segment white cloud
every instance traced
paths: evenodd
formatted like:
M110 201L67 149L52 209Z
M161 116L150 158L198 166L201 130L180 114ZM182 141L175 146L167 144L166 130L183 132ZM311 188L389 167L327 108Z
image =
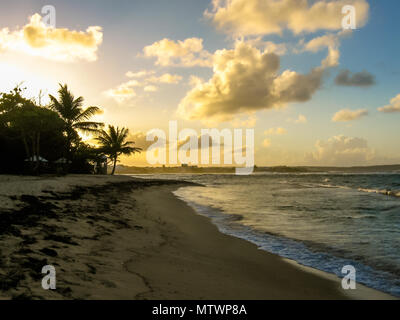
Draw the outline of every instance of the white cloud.
M196 66L207 67L211 67L211 54L207 51L203 49L203 39L197 38L189 38L182 41L180 40L176 41L165 38L146 47L143 50L145 57L156 57L156 65L165 66L176 66L191 67Z
M342 20L344 16L341 9L346 5L353 5L356 10L356 16L357 28L364 26L368 20L369 6L367 0L316 0L312 1L304 0L212 0L212 9L205 12L205 16L211 19L215 26L219 29L236 36L276 34L281 34L286 29L291 30L293 33L298 34L304 32L315 32L319 30L338 30L342 29Z
M400 112L400 94L395 97L396 98L391 99L390 104L386 106L377 109L381 112L388 113Z
M323 59L322 66L327 67L334 67L338 65L340 56L339 45L339 40L337 35L329 34L323 36L315 38L310 41L305 45L304 50L313 52L317 52L326 47L328 48L328 55L324 61Z
M153 85L149 85L147 86L146 86L142 89L146 92L155 92L159 89L155 86Z
M30 55L42 57L47 59L65 62L73 62L79 60L93 61L97 60L97 51L103 40L103 35L101 27L97 26L89 26L85 32L81 31L70 30L65 28L55 28L46 26L41 20L40 14L34 14L30 19L29 23L20 29L12 32L7 28L0 29L0 51L8 51L19 52Z
M122 84L115 88L111 89L108 90L104 92L106 96L112 98L117 101L117 102L122 103L136 96L136 93L132 86L129 85L129 82Z
M324 68L319 67L312 70L307 74L300 74L294 71L286 70L279 75L280 57L274 53L263 52L242 41L237 41L234 48L230 50L225 49L216 51L213 58L213 76L207 81L197 81L196 85L186 95L181 101L177 112L186 119L208 119L213 118L220 121L231 120L235 114L241 114L264 109L281 108L291 102L303 102L308 101L321 85L324 72Z
M368 147L368 143L365 139L348 137L341 135L330 138L326 141L317 141L315 145L316 151L306 155L306 161L307 161L313 164L328 165L347 166L360 165L366 165L376 158L374 150Z
M145 71L140 71L135 73L131 72L127 72L126 77L141 78L140 81L136 79L132 79L119 85L115 88L110 89L104 92L105 95L115 100L120 103L126 102L136 96L137 94L134 88L143 88L143 92L154 92L158 91L158 87L153 84L176 84L183 78L178 75L174 75L167 73L163 74L159 76L155 76L145 77L147 75L151 75L155 72Z
M244 41L248 44L259 49L262 49L266 52L270 53L274 53L278 55L284 55L287 53L288 49L288 45L285 43L277 43L270 41L265 41L261 35L257 37L244 40L242 41Z
M195 87L200 84L205 80L197 76L193 75L191 75L189 80L189 84L191 87Z
M347 109L343 109L335 113L335 114L332 119L333 122L346 122L355 120L359 119L364 116L368 115L368 111L366 109L352 110Z

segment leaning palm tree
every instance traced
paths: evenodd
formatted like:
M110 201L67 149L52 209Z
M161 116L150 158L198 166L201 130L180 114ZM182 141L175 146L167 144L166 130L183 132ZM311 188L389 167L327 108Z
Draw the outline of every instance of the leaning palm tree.
M120 129L119 127L115 128L115 127L109 124L108 131L103 130L99 131L98 136L96 139L99 142L100 146L99 150L110 158L113 163L113 167L111 175L114 175L118 158L122 154L126 155L130 155L139 152L139 153L143 150L137 147L133 147L134 141L126 141L129 134L129 129L125 128Z
M83 109L83 97L75 98L73 94L68 89L67 85L60 84L60 87L58 91L58 99L51 95L49 95L51 101L50 108L58 113L64 122L65 124L65 130L67 138L67 156L70 156L72 141L78 137L77 131L81 131L85 133L95 133L105 124L98 122L88 121L93 116L101 112L100 108L93 106Z

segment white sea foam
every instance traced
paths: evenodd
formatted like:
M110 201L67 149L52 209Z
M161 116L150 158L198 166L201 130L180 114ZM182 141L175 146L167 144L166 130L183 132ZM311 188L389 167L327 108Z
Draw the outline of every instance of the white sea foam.
M362 192L373 193L385 195L397 197L400 197L400 192L399 190L395 190L379 189L372 189L362 188L358 188L358 190Z

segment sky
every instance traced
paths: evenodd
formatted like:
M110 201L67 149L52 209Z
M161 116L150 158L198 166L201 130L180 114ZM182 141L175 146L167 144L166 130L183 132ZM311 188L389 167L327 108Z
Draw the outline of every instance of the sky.
M87 106L96 105L105 111L96 118L108 124L128 127L137 146L148 147L145 136L148 131L159 128L168 132L169 121L177 120L179 130L190 127L200 134L201 128L253 128L255 137L255 163L260 166L281 165L315 165L344 166L400 163L399 133L400 107L400 44L398 40L400 4L395 0L181 0L159 1L148 0L24 1L0 2L0 92L8 91L23 80L29 96L38 96L40 90L46 94L56 94L59 83L67 83L75 96L83 96ZM351 4L355 9L356 29L344 31L342 7ZM127 165L148 165L145 151L140 155L121 159ZM49 26L42 8L48 4L55 8L55 25Z

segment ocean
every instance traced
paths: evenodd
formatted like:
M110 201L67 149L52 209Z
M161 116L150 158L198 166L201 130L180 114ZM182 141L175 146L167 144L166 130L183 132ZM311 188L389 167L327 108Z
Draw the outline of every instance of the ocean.
M357 282L396 296L400 296L400 174L330 174L257 173L249 176L240 176L228 174L169 174L145 175L146 178L174 179L191 181L203 185L182 187L175 191L175 195L186 202L200 214L209 217L221 232L244 239L256 244L259 248L296 261L301 264L343 277L342 266L349 265L355 266Z

